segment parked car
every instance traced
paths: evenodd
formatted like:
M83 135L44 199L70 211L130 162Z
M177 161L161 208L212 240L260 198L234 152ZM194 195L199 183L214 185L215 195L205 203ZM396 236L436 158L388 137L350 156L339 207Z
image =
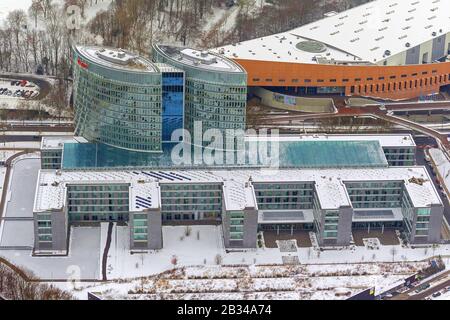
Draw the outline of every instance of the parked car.
M27 90L23 95L23 96L25 99L29 99L31 95L32 91Z
M441 296L441 293L439 292L437 292L432 295L433 298L437 298L437 297Z

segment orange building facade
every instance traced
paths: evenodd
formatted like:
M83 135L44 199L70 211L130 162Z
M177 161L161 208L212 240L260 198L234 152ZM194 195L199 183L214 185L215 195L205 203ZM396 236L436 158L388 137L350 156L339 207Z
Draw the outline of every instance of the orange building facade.
M248 86L269 87L341 87L346 96L357 96L396 100L402 100L411 99L439 92L440 88L450 84L450 62L435 63L415 65L389 66L369 65L343 65L292 63L241 59L233 59L238 63L248 72Z

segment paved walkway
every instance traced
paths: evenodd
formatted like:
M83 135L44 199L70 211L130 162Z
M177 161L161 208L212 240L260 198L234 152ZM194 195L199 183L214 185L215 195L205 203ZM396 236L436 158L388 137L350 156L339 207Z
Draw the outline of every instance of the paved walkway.
M102 258L102 279L103 281L107 281L107 262L109 250L111 246L112 237L112 233L114 225L113 221L108 224L108 229L106 243Z

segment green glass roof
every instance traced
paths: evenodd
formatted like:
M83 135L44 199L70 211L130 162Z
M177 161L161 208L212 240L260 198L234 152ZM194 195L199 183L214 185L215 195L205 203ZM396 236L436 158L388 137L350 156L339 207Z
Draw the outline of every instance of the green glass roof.
M379 141L284 141L279 143L279 167L284 168L344 168L367 167L387 167L388 163ZM189 165L174 165L171 159L173 144L165 144L161 154L142 153L123 150L101 144L79 143L66 143L63 148L63 169L80 169L113 168L123 169L136 167L171 168L201 168L212 167L205 164ZM254 151L246 151L246 163L237 165L218 165L214 167L263 167L262 162L259 158L256 162L249 159L249 154L254 155ZM251 149L247 144L247 150ZM275 146L271 145L269 149Z
M280 143L280 157L283 167L320 168L334 168L357 167L372 167L389 166L382 148L378 141L301 141L299 142L284 142Z

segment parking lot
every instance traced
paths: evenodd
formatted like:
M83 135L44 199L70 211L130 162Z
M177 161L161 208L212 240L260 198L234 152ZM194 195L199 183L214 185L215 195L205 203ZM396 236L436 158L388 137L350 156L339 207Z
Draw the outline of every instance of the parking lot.
M25 100L29 100L36 99L40 94L40 90L39 86L34 83L27 80L21 79L23 80L18 80L0 79L0 98L21 99Z

